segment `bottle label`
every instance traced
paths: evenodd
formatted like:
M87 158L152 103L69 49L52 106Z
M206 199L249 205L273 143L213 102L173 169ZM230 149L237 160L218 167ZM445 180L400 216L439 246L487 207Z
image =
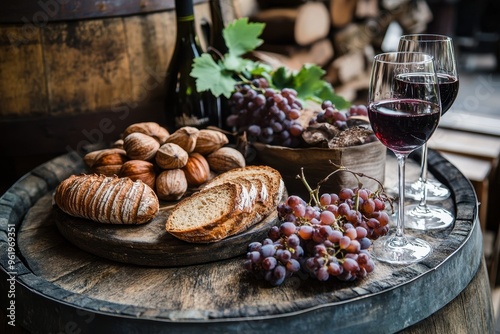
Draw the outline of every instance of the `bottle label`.
M185 126L201 127L206 125L210 122L208 117L202 118L198 118L194 116L188 117L187 115L183 115L175 118L176 127L179 128Z

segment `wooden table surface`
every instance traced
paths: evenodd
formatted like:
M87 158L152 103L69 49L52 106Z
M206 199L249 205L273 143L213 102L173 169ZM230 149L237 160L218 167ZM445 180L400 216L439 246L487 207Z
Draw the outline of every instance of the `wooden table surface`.
M431 150L429 157L431 173L451 188L453 197L442 204L455 212L456 220L453 228L420 235L434 247L433 254L421 263L405 266L396 266L377 262L375 271L363 280L349 283L334 281L323 282L293 277L280 287L272 287L247 275L242 268L243 258L240 254L233 258L211 263L180 267L145 267L123 264L97 257L74 246L61 235L52 219L51 192L61 180L85 168L80 158L68 155L57 158L39 167L18 182L0 198L1 255L0 286L2 310L14 301L16 324L33 333L66 332L68 328L85 333L115 332L126 333L154 333L164 330L187 333L215 332L232 333L255 333L289 331L331 332L341 330L346 333L389 333L401 331L408 333L487 333L493 330L494 323L490 292L482 252L482 237L477 218L477 201L471 185L453 165ZM389 157L386 172L389 183L396 170L394 160ZM18 234L9 240L9 228ZM10 285L9 277L15 279L16 285ZM414 174L416 164L407 171ZM10 241L16 253L8 249ZM16 297L8 297L13 288Z

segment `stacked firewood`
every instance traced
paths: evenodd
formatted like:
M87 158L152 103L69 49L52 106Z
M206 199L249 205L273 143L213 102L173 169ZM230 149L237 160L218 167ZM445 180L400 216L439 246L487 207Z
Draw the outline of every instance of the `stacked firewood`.
M279 63L284 63L291 68L298 68L305 63L313 63L321 66L327 70L327 78L334 86L347 87L346 94L351 94L353 90L363 89L367 84L368 69L370 68L372 56L377 52L384 51L382 46L389 25L396 25L401 33L417 33L425 31L427 23L433 18L425 0L253 0L255 4L250 11L241 14L249 17L251 21L267 23L262 36L264 43L259 49L258 56L264 59L277 59Z
M266 42L258 49L261 54L270 54L279 57L279 60L285 62L290 68L299 68L305 63L314 63L321 66L325 66L331 62L334 56L334 49L330 38L331 28L331 21L328 7L324 1L291 0L257 0L258 9L250 17L250 21L262 22L266 25L261 37Z

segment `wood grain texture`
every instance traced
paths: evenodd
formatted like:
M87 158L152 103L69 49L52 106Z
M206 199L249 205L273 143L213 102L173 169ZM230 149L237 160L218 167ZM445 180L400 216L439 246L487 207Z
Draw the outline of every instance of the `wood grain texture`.
M122 19L118 18L111 19L69 22L50 26L42 30L44 43L46 78L47 76L51 113L72 113L96 110L100 106L111 106L127 96L131 96L132 89L130 75L130 66L127 54L127 42Z
M18 317L23 326L33 332L61 331L70 323L85 333L99 331L142 332L166 330L199 333L203 332L256 333L268 330L283 330L328 332L339 330L368 333L416 332L443 333L443 329L454 328L456 333L487 333L493 331L493 318L490 294L481 251L482 241L477 215L477 203L470 184L451 164L431 150L428 154L432 173L451 188L454 200L445 201L444 205L456 210L457 220L452 228L422 236L434 246L433 255L421 263L403 267L386 265L378 262L375 271L364 280L352 283L313 281L292 276L282 287L271 288L262 281L257 281L243 271L241 257L204 264L171 268L151 268L121 264L96 257L73 246L58 232L52 214L50 193L58 179L83 169L83 165L66 157L50 162L20 181L0 199L0 219L4 232L8 221L18 229L17 241L20 257L9 271L4 251L0 260L0 289L6 294L8 271L16 272ZM0 240L0 249L6 250L6 235L3 231Z
M29 29L25 26L15 25L0 25L0 116L7 116L14 115L20 117L28 115L44 115L48 113L48 106L47 83L44 73L43 60L43 49L40 32L37 28Z
M27 17L25 24L5 24L0 27L0 60L3 65L0 69L0 116L28 118L43 115L59 116L66 114L81 114L111 110L116 111L122 105L133 108L151 105L151 99L155 100L156 112L163 114L163 81L173 49L176 34L175 13L172 9L173 3L165 3L155 10L148 11L146 7L159 5L145 2L135 11L131 7L128 14L118 11L113 15L105 17L98 15L93 19L83 20L74 19L38 22L31 22ZM203 38L201 31L201 23L210 20L209 5L206 1L195 1L195 14L199 36ZM232 8L232 4L223 4L226 11ZM116 3L116 9L127 4ZM202 46L206 42L202 39Z
M339 165L359 173L363 173L383 182L385 175L385 160L386 147L378 141L360 145L328 149L316 147L308 148L286 148L263 144L257 142L253 144L257 153L257 161L277 169L282 175L290 194L298 194L307 199L309 195L301 180L295 177L301 173L301 167L304 167L304 174L311 187L315 188L317 184L329 174L337 170ZM337 172L326 182L321 185L321 192L337 192L343 187L358 187L358 182L352 174L347 172ZM376 190L378 186L377 182L368 178L360 178L363 186L369 189Z
M175 14L173 11L166 13L158 13L145 16L135 16L124 20L127 38L127 52L130 58L130 70L132 86L132 93L130 97L130 101L141 101L154 98L161 100L163 95L165 74L169 62L174 48L176 31Z
M146 2L139 0L120 0L111 2L93 1L83 2L67 0L65 1L55 1L35 2L27 0L27 1L8 2L8 1L0 3L0 22L19 23L31 22L33 24L44 24L48 22L59 21L78 20L117 16L142 14L169 9L173 9L175 6L174 0L151 0ZM207 0L193 0L194 4L195 3Z

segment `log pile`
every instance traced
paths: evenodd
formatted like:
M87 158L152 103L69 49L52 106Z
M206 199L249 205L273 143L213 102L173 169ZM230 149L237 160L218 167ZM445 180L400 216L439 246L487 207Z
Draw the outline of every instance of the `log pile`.
M396 23L400 26L402 33L417 33L425 31L426 25L433 18L425 0L402 0L396 1L374 0L253 0L254 6L251 11L245 9L250 21L267 23L262 36L264 43L256 53L256 57L272 62L283 63L293 69L299 68L305 63L313 63L323 67L327 72L327 80L344 93L346 99L354 98L357 91L367 87L368 73L373 55L382 51L382 44L389 25Z

